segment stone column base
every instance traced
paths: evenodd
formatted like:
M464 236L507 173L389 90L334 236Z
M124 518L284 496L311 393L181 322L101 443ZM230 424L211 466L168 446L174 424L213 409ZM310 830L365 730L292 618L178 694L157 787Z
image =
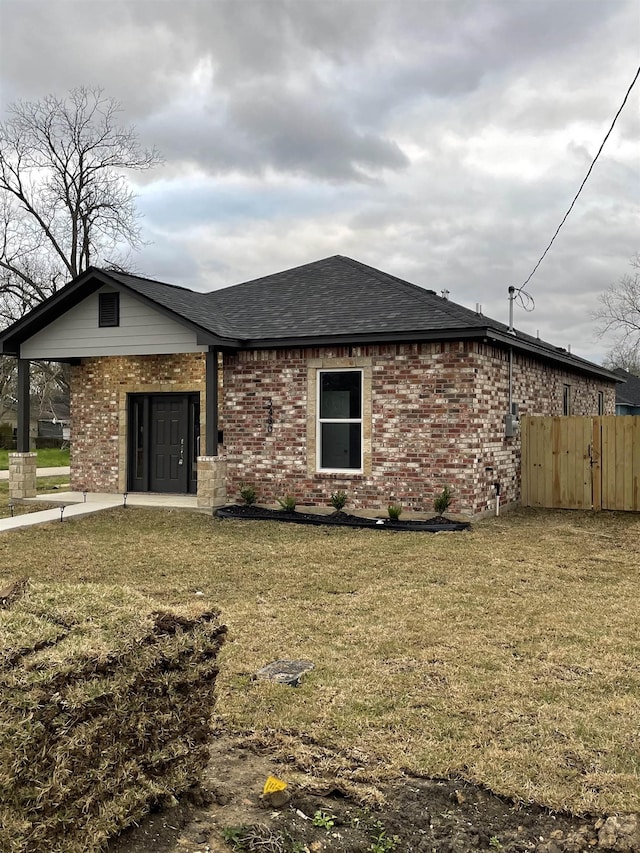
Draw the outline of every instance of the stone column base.
M37 453L33 452L10 452L9 455L9 495L10 499L20 500L27 498L32 498L36 496L37 460Z
M199 456L197 460L197 508L213 509L224 505L227 501L226 483L227 467L226 459L219 456Z

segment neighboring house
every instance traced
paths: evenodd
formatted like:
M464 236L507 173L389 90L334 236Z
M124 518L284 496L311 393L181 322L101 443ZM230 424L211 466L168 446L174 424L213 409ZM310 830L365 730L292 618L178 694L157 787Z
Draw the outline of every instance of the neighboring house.
M640 415L640 377L633 374L621 368L618 368L613 371L622 381L616 388L616 415Z
M70 411L69 404L63 399L57 400L49 400L41 405L40 411L37 422L37 432L38 438L54 439L67 443L70 439Z
M21 358L23 384L27 360L48 359L71 363L72 486L75 490L108 491L198 492L203 504L224 502L221 479L232 502L242 484L254 485L262 503L293 493L299 504L328 504L333 491L346 491L350 507L386 508L390 499L414 510L431 510L433 499L447 485L455 490L452 511L477 515L492 507L498 482L503 502L517 501L520 493L518 415L614 414L616 376L607 370L389 274L341 256L336 256L210 293L201 293L131 275L91 268L0 335L0 352Z
M67 436L66 440L69 440L68 433L70 425L70 418L69 405L64 400L43 402L37 397L32 396L30 403L30 419L29 432L32 445L36 443L38 438L58 439L63 440L63 433ZM4 400L1 408L0 423L4 428L2 432L12 436L15 445L15 434L17 430L18 416L17 400L11 396Z

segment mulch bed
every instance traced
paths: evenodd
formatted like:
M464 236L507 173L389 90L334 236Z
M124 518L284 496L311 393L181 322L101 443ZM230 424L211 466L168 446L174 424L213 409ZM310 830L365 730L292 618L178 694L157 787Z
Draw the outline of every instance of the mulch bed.
M365 518L340 511L329 514L321 514L279 510L253 505L232 505L217 509L216 514L219 518L226 519L253 520L272 520L291 523L359 528L393 531L419 531L432 532L468 530L471 526L469 522L456 522L439 515L425 520L393 520L389 518Z

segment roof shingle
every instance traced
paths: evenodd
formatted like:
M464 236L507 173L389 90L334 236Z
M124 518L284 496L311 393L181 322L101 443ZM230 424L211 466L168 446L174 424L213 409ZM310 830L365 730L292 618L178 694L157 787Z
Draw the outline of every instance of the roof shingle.
M509 330L508 326L439 296L434 292L344 256L337 255L208 293L199 292L146 278L108 270L90 269L0 335L0 346L5 352L16 353L20 342L69 308L74 301L107 282L129 289L163 310L201 330L202 342L231 347L300 346L336 342L412 341L479 337L533 352L542 357L612 379L611 372L553 345L519 331Z

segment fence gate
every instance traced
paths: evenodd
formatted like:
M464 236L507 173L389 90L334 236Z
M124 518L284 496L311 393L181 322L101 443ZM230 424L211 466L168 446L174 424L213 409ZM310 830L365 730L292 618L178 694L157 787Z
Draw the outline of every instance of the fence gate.
M564 416L560 417L522 417L522 505L529 506L575 509L596 509L640 511L640 416L597 416L591 417Z

